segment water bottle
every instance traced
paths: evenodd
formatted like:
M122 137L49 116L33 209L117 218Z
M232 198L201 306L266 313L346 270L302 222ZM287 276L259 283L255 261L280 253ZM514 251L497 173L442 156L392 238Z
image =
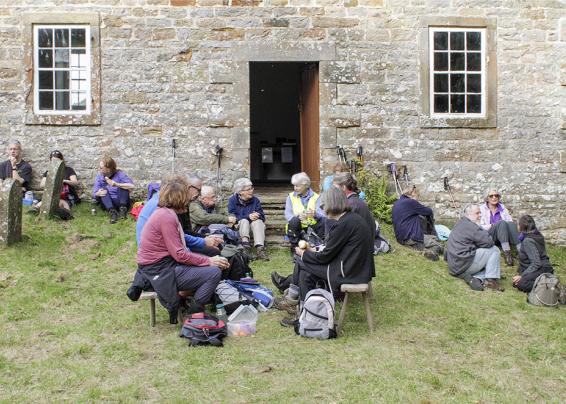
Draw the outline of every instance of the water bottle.
M96 208L92 208L91 211L91 215L94 216L95 216L97 212Z
M223 304L217 304L216 307L216 317L224 322L224 324L227 324L228 319L227 318L227 314Z
M29 201L33 201L34 197L33 193L32 191L29 191L25 192L24 200L25 199Z

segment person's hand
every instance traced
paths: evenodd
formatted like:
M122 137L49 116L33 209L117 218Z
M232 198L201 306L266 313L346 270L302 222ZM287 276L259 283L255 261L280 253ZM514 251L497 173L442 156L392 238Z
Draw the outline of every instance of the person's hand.
M254 221L260 218L260 214L257 212L252 212L249 216L250 220L253 221Z
M302 213L298 215L299 219L302 221L306 220L307 216L306 213Z
M228 225L230 226L234 226L236 224L237 220L238 219L234 216L230 215L228 217Z
M300 257L302 257L304 253L305 250L302 249L298 247L295 247L295 254L299 256Z
M17 161L16 157L12 156L11 157L10 155L9 160L11 164L12 168L16 168Z
M105 189L99 189L96 193L95 195L98 197L102 197L107 195L108 191Z
M513 277L512 282L513 280L513 285L517 285L521 279L521 276L519 275L517 275Z
M116 182L108 177L105 177L105 180L108 185L112 186L116 186Z
M229 262L225 257L219 256L209 257L209 265L212 266L216 266L220 268L222 270L228 269L230 266Z
M223 238L211 235L204 238L205 244L208 247L212 247L216 248L217 246L223 242Z
M310 210L307 210L305 213L306 216L310 218L314 217L314 211Z

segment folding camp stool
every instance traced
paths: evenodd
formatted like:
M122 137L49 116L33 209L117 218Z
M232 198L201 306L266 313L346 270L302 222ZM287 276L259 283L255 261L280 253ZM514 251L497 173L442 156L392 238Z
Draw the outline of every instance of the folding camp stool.
M370 285L366 283L360 284L341 284L341 291L345 294L343 302L341 308L338 321L337 328L338 333L341 331L343 323L350 294L353 293L361 293L363 302L365 307L366 318L370 332L373 332L373 320L371 311L370 306Z
M156 305L157 293L152 291L144 291L140 296L140 300L149 300L150 306L150 327L154 327L156 323ZM179 309L178 315L178 319L179 323L182 323L183 319L182 315L180 310Z

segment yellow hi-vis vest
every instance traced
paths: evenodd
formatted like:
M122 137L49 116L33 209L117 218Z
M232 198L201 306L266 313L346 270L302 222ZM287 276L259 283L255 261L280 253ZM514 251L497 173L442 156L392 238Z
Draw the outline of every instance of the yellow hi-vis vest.
M314 192L308 202L306 208L304 207L300 196L295 196L295 192L291 192L289 195L292 205L293 213L296 217L307 210L314 212L316 211L316 203L320 195ZM306 228L313 225L317 223L316 219L310 217L301 222L302 228Z

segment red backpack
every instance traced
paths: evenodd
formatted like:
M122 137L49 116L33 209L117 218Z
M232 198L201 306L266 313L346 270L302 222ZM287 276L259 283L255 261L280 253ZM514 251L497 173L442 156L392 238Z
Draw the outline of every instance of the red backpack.
M192 314L186 317L182 325L180 336L189 339L188 346L211 345L220 347L223 346L222 339L227 336L226 326L223 320L220 320L216 317L202 312Z

